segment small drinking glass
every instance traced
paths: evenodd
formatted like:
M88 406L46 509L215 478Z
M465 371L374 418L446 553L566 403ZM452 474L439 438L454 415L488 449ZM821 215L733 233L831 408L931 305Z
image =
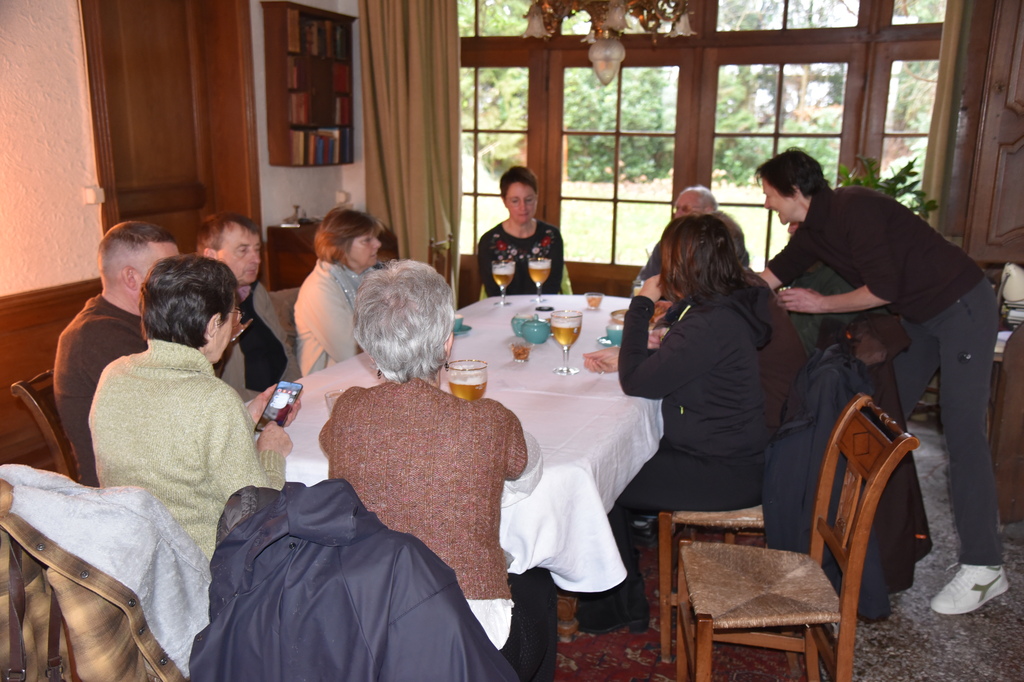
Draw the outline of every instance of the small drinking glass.
M604 294L600 292L588 292L584 295L587 303L588 310L598 310L603 300Z
M505 298L507 286L512 282L515 274L515 262L511 260L496 260L492 262L492 275L495 281L499 286L501 294L501 300L494 304L502 306L509 305Z
M324 397L329 417L333 412L334 406L339 397L344 393L344 389L335 389L337 390L332 390L325 393Z
M458 360L448 362L448 369L449 375L448 379L450 392L455 396L469 401L473 401L483 397L487 384L487 363L479 360Z
M531 349L532 349L532 344L526 341L520 340L509 344L513 355L513 360L518 363L523 363L528 361Z
M530 277L535 284L537 289L537 296L533 301L538 303L547 302L542 297L542 284L549 278L551 271L551 258L530 258L528 264Z
M569 349L575 343L579 336L582 324L582 311L553 311L550 321L552 334L556 342L562 346L563 352L563 366L553 369L554 373L564 376L578 374L580 369L568 366Z

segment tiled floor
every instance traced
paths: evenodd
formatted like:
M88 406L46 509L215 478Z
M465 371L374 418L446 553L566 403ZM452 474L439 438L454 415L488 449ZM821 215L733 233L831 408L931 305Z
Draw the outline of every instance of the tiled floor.
M953 528L947 490L947 457L943 438L932 423L912 422L910 430L922 440L922 446L914 454L921 483L934 546L932 552L917 564L914 587L891 597L893 614L886 622L858 626L854 680L892 682L927 680L931 682L995 681L1024 682L1024 541L1019 524L1006 528L1004 534L1004 557L1011 590L974 612L959 616L945 616L934 613L928 606L929 599L955 574L957 538Z

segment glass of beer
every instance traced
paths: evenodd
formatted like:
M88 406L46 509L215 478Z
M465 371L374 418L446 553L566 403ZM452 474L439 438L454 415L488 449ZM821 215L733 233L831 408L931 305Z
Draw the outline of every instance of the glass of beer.
M574 367L569 367L569 349L575 343L579 336L582 324L583 312L566 310L553 312L550 321L552 334L556 342L562 346L563 352L563 366L553 369L554 373L565 376L577 374L580 370Z
M458 360L448 362L448 379L450 392L455 396L469 401L473 401L483 397L487 383L487 363L479 360Z
M513 280L515 273L515 262L511 260L496 260L492 262L492 275L495 281L499 286L501 294L501 300L495 304L502 306L509 305L505 298L506 292L506 288Z
M551 258L530 258L528 262L529 270L529 274L537 289L537 297L533 300L537 303L545 302L546 299L543 299L541 289L544 282L549 278L551 271Z

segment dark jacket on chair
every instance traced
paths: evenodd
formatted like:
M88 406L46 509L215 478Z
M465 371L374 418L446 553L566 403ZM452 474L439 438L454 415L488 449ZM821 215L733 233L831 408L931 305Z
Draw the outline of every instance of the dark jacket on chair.
M218 546L211 562L210 625L196 637L191 663L192 681L263 680L517 680L513 670L490 641L469 607L452 570L415 537L389 530L364 507L348 482L337 478L309 487L289 482L277 498L239 523ZM229 507L248 491L251 505L254 489L244 489L229 502Z

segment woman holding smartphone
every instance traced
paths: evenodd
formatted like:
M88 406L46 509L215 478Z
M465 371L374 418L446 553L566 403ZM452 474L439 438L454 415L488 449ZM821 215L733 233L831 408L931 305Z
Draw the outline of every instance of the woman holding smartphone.
M275 388L260 393L246 408L237 393L214 374L213 366L231 340L235 310L236 279L228 266L215 260L191 254L164 259L155 263L142 288L142 318L148 349L142 353L123 357L109 364L100 377L90 416L99 480L103 487L131 485L145 488L158 497L209 558L214 553L217 521L229 496L247 485L280 489L284 483L284 458L291 452L292 442L281 426L271 420L254 443L253 430ZM287 423L295 417L298 405L292 406Z

